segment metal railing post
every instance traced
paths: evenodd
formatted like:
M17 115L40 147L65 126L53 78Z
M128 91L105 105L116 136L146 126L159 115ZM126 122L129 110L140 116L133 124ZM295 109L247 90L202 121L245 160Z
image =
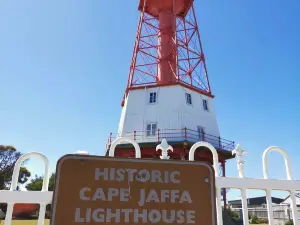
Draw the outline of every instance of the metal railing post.
M110 133L109 140L109 146L111 144L112 140L112 133Z
M134 140L136 140L136 131L134 131Z

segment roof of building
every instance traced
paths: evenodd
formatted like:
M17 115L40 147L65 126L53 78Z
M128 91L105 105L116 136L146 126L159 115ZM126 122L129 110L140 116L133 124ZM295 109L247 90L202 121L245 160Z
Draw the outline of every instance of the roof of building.
M266 197L264 196L260 197L249 198L247 199L248 205L259 205L266 204ZM272 203L279 204L283 202L284 200L284 199L273 197L272 198ZM233 200L228 202L230 203L228 204L233 205L240 205L242 204L241 200Z
M300 198L300 193L295 193L295 197L298 198ZM290 199L290 195L288 196L284 199L284 201L288 199L289 197Z

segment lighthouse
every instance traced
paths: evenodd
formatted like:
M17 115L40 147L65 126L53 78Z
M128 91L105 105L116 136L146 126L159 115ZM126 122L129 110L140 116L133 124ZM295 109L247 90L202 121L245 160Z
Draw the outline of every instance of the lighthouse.
M115 134L111 133L107 145L107 152L115 138L125 137L136 141L140 145L142 158L158 159L161 153L156 151L156 146L164 139L174 148L169 153L170 159L177 160L187 160L189 150L194 143L204 141L213 145L218 151L221 175L225 176L225 161L233 158L231 151L234 147L234 142L223 138L220 133L213 103L214 97L211 90L205 59L196 18L193 0L140 0L138 7L140 15L129 72L127 85L122 102L122 110L118 130ZM132 144L123 142L117 146L115 152L115 157L135 157L135 152ZM212 153L204 147L199 147L195 153L195 160L204 161L212 163ZM226 193L223 193L224 203L226 205Z

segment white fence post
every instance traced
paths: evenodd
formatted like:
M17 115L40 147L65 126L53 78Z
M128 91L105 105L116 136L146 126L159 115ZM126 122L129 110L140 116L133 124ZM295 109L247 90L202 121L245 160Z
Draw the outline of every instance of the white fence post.
M244 154L248 154L248 152L247 152L243 149L242 149L240 145L237 145L235 149L232 152L233 155L236 155L237 161L237 168L239 173L239 177L242 178L244 178L244 165L245 161L243 160L243 156Z
M269 179L268 172L268 154L271 152L277 152L281 154L284 158L285 165L286 169L287 180L293 180L292 177L291 167L290 164L290 160L286 152L282 149L276 146L271 146L265 150L262 157L263 165L263 173L264 179ZM267 189L266 188L267 203L269 222L269 224L272 225L274 224L273 214L272 201L271 195L272 187L271 187ZM296 190L289 190L292 203L292 210L293 220L295 225L299 225L299 219L296 202L295 193Z
M170 156L168 156L168 150L172 151L173 153L173 147L168 144L166 140L167 139L163 139L161 143L162 144L157 145L156 150L156 151L161 150L161 154L160 158L163 159L168 160L166 159L170 159Z
M245 161L243 159L243 155L248 153L243 149L242 149L240 145L237 145L235 149L232 152L233 155L236 155L237 161L237 167L239 175L239 178L245 178L244 173L244 165ZM240 188L242 200L242 205L243 211L242 209L243 217L243 221L244 225L249 225L248 211L247 198L246 190L247 189L243 188L241 190Z
M219 162L217 150L210 144L206 142L196 142L191 148L189 152L189 159L190 161L194 161L194 156L196 149L200 147L204 147L208 148L211 152L213 156L213 165L215 172L215 177L219 177L219 172L218 162ZM217 213L217 217L218 225L223 225L222 209L221 196L221 188L217 187L216 188L216 199Z

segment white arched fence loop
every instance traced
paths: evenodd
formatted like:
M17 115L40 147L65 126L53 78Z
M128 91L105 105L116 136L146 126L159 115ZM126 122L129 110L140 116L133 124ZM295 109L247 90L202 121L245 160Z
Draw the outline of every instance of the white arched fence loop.
M194 161L194 157L196 149L200 147L205 147L210 150L213 156L213 165L215 172L215 177L218 177L219 175L219 166L218 168L219 159L217 151L214 146L207 142L202 142L202 141L194 144L191 148L189 152L189 161ZM218 225L223 225L222 207L221 198L221 190L220 188L216 188L216 199L217 215Z
M18 180L19 175L21 166L24 161L30 158L37 158L41 159L44 163L45 164L44 173L45 174L44 176L42 188L42 191L48 191L49 179L49 163L48 158L44 155L40 153L36 152L33 152L25 154L19 158L15 164L14 171L13 169L12 181L10 189L12 191L16 191Z
M286 171L287 180L293 180L292 177L292 173L289 156L287 154L284 150L279 147L275 146L271 146L265 150L262 157L263 167L263 173L264 179L269 179L268 168L268 157L269 153L273 152L277 152L281 154L284 158L284 160ZM272 201L271 193L272 189L268 188L267 190L266 188L266 195L268 214L269 220L269 224L274 224L273 214ZM292 203L291 205L293 213L293 221L298 221L299 218L297 209L295 193L296 190L289 190Z
M219 170L218 163L219 159L217 151L214 147L214 146L207 142L202 142L202 141L194 144L191 148L189 152L189 161L194 161L194 156L196 149L200 147L204 147L208 148L211 152L213 156L213 166L215 171L215 175L216 177L219 176Z
M43 181L42 188L41 192L48 192L49 178L49 163L48 158L44 155L40 153L36 152L31 152L21 156L15 164L14 171L13 169L12 181L9 193L11 194L15 192L16 196L22 192L18 191L17 192L17 187L20 170L22 163L26 160L30 158L37 158L41 159L44 163L44 176ZM13 208L15 203L30 203L30 199L23 200L14 199L12 195L11 197L7 202L6 200L7 205L7 209L5 221L4 225L10 225L12 220ZM39 214L38 225L42 225L44 224L44 220L46 209L46 205L50 203L52 201L49 199L47 200L41 201L39 202L40 206ZM2 196L0 195L1 199L2 201Z
M121 137L121 138L116 139L112 144L109 150L109 155L110 157L114 157L115 153L115 149L117 145L123 143L121 142L126 142L130 143L134 146L135 152L135 158L141 158L141 151L139 146L137 142L131 139L125 137Z
M290 192L292 210L293 214L294 225L300 225L297 212L295 192L300 190L300 180L292 180L292 172L289 158L285 151L278 147L269 147L263 154L263 167L264 179L260 179L244 178L244 163L243 156L245 152L239 145L231 152L237 157L237 168L239 176L237 177L220 177L218 171L218 153L214 146L206 142L197 142L191 148L189 154L189 160L194 161L194 154L197 148L202 146L207 148L213 153L213 166L215 170L216 198L218 225L223 225L222 217L221 194L220 190L223 188L227 188L240 189L242 194L241 196L243 211L243 217L244 225L249 225L248 216L246 189L265 190L267 199L269 219L269 224L275 225L274 223L271 205L272 205L271 196L271 190L288 191ZM45 209L46 205L52 202L52 192L47 191L49 180L49 166L48 159L43 155L39 153L28 153L20 158L20 160L15 165L11 190L0 190L0 201L8 204L8 208L5 222L4 225L11 225L11 217L14 203L27 203L40 204L41 206L38 222L38 225L43 225L44 223ZM37 157L41 159L45 162L45 174L42 191L16 191L18 176L22 161L32 157ZM269 179L268 175L267 160L268 153L273 151L279 152L284 156L287 175L287 180L279 180ZM110 157L114 156L115 149L118 144L125 143L130 143L134 146L136 154L136 158L141 158L141 151L139 145L133 140L125 138L118 138L111 146L109 153ZM162 150L162 159L168 159L168 152L173 150L172 146L168 145L166 141L156 148ZM82 151L78 151L73 154L88 154L88 152Z
M285 151L279 147L275 146L272 146L268 148L264 151L262 158L263 162L263 175L265 179L267 179L269 178L268 173L268 154L272 152L277 152L281 154L284 158L285 166L286 170L287 180L292 180L292 172L290 164L290 160L289 157Z

